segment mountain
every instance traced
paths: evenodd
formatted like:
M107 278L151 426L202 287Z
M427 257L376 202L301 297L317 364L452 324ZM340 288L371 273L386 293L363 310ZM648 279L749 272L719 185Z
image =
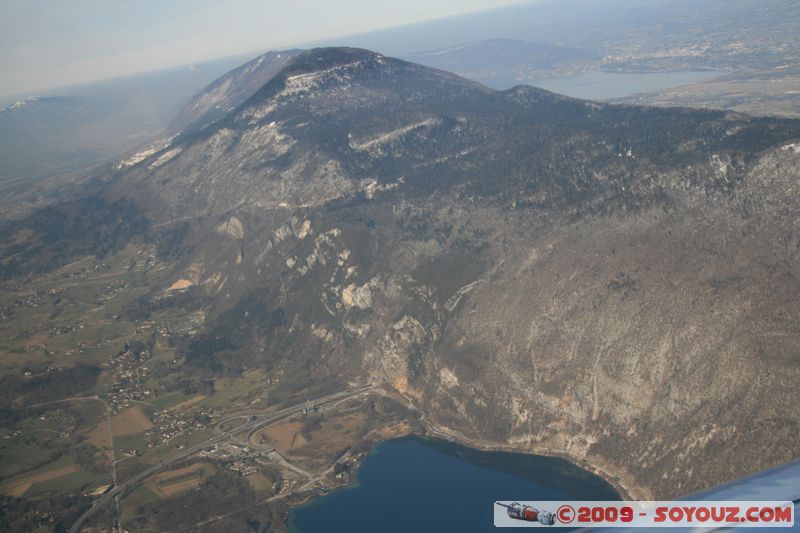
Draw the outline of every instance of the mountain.
M200 130L215 120L223 117L250 97L284 67L300 52L299 49L279 52L267 52L242 65L235 68L221 76L193 96L181 109L178 114L171 122L170 129L175 132Z
M357 48L320 48L296 54L262 75L267 81L253 93L251 78L227 75L201 94L225 95L210 106L190 105L187 123L196 125L147 158L95 180L93 197L58 205L5 225L0 274L7 280L50 270L86 253L113 254L131 242L150 242L159 261L159 279L122 315L191 304L208 314L202 330L179 341L185 372L235 376L254 368L266 369L287 391L309 390L347 382L386 381L418 410L428 431L475 445L560 453L606 472L627 495L671 498L792 459L800 443L800 416L791 403L800 375L799 305L800 121L750 117L728 112L610 105L572 99L523 85L499 92L452 74ZM232 108L226 115L203 115L218 105ZM192 297L175 297L175 285Z

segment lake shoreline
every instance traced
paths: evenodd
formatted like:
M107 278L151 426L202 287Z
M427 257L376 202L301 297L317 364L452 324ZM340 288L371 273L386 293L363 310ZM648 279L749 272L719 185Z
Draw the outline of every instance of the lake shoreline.
M456 432L426 421L422 422L427 433L420 437L434 437L445 441L464 446L480 451L492 452L490 451L507 452L535 456L553 457L566 460L578 468L596 475L611 485L619 493L621 500L638 500L637 493L626 485L619 477L612 474L587 459L567 451L544 447L537 447L532 450L522 450L513 446L474 440Z
M520 84L536 87L569 97L586 100L608 102L641 94L657 93L702 82L708 82L722 76L729 75L732 71L725 69L702 69L662 71L606 70L602 68L577 72L569 75L526 78L520 78L505 76L479 78L480 82L501 91Z
M470 501L492 501L499 497L513 498L528 493L532 499L555 500L572 498L613 500L627 496L609 480L562 454L521 452L507 447L479 445L468 439L457 439L448 433L437 432L431 427L418 426L406 434L378 441L362 456L347 482L322 492L307 493L291 502L284 526L291 532L320 532L327 526L348 527L354 531L366 531L363 520L377 507L386 511L384 503L399 499L414 508L413 519L431 520L432 510L425 505L435 501L437 506L446 499L445 494L458 495L456 501L449 504L458 506ZM482 521L485 517L470 511L483 505L469 507L472 520ZM417 492L417 487L408 492L410 478L415 483L422 483L418 488L425 496ZM385 446L387 455L377 459L375 454ZM454 467L454 461L467 465L466 470L461 466ZM405 462L396 462L405 454ZM356 508L364 511L352 515ZM387 487L386 479L393 479ZM408 457L415 457L410 464ZM324 520L314 517L325 516Z

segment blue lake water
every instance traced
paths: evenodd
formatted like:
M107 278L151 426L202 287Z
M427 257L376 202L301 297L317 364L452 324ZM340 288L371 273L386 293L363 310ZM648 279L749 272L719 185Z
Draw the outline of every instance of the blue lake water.
M724 72L714 71L685 71L646 73L614 73L595 71L564 77L543 78L523 81L524 84L538 87L564 95L582 99L605 100L630 96L634 94L658 91L720 76ZM487 85L499 89L507 89L521 82L511 79L483 80Z
M337 532L360 533L389 532L436 533L460 533L497 531L493 526L493 505L496 500L539 500L546 499L597 500L618 500L620 495L604 480L561 459L501 452L483 452L441 441L413 437L382 443L365 460L358 472L358 483L316 499L290 513L290 526L295 533L328 533Z

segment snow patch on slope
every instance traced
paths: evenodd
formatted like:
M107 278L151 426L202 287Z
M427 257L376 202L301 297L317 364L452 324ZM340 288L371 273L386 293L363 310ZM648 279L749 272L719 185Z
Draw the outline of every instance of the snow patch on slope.
M786 151L790 151L791 153L796 154L800 153L800 143L792 143L782 147L782 150Z
M278 123L272 122L270 124L252 128L245 132L240 139L240 144L249 149L256 149L262 151L266 155L273 157L277 157L286 153L295 143L294 139L280 132Z
M336 66L326 69L287 77L284 89L278 96L290 96L309 91L317 87L329 79L338 79L343 80L347 72L354 70L364 62L359 60L354 62Z
M434 117L433 117L405 126L396 129L376 136L360 142L353 139L352 134L349 134L350 140L349 144L351 148L360 151L369 150L397 139L408 133L421 128L432 127L441 124L441 119Z
M234 239L239 240L243 239L245 232L243 224L238 218L234 216L227 221L221 224L216 228L217 232L228 236Z
M151 170L157 168L162 165L173 159L183 151L183 147L176 147L166 152L160 156L152 163L148 166Z

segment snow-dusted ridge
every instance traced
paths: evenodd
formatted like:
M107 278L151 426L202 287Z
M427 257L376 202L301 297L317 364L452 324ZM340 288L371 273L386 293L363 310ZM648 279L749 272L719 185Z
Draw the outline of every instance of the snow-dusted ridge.
M431 117L415 123L407 125L360 142L353 139L352 134L348 134L350 139L349 144L351 148L361 151L370 149L390 142L397 139L410 132L425 127L432 127L441 124L441 119L437 117Z
M18 109L22 108L30 103L38 101L44 98L40 96L32 96L26 98L22 100L17 101L4 107L0 108L0 113L7 111Z
M120 161L116 166L117 169L120 169L136 165L149 158L155 154L171 146L172 142L177 136L177 134L168 138L157 140L131 155L131 156ZM155 162L149 167L152 168L159 166L178 154L180 150L162 161L161 159L177 149L174 149L169 152L164 154Z

